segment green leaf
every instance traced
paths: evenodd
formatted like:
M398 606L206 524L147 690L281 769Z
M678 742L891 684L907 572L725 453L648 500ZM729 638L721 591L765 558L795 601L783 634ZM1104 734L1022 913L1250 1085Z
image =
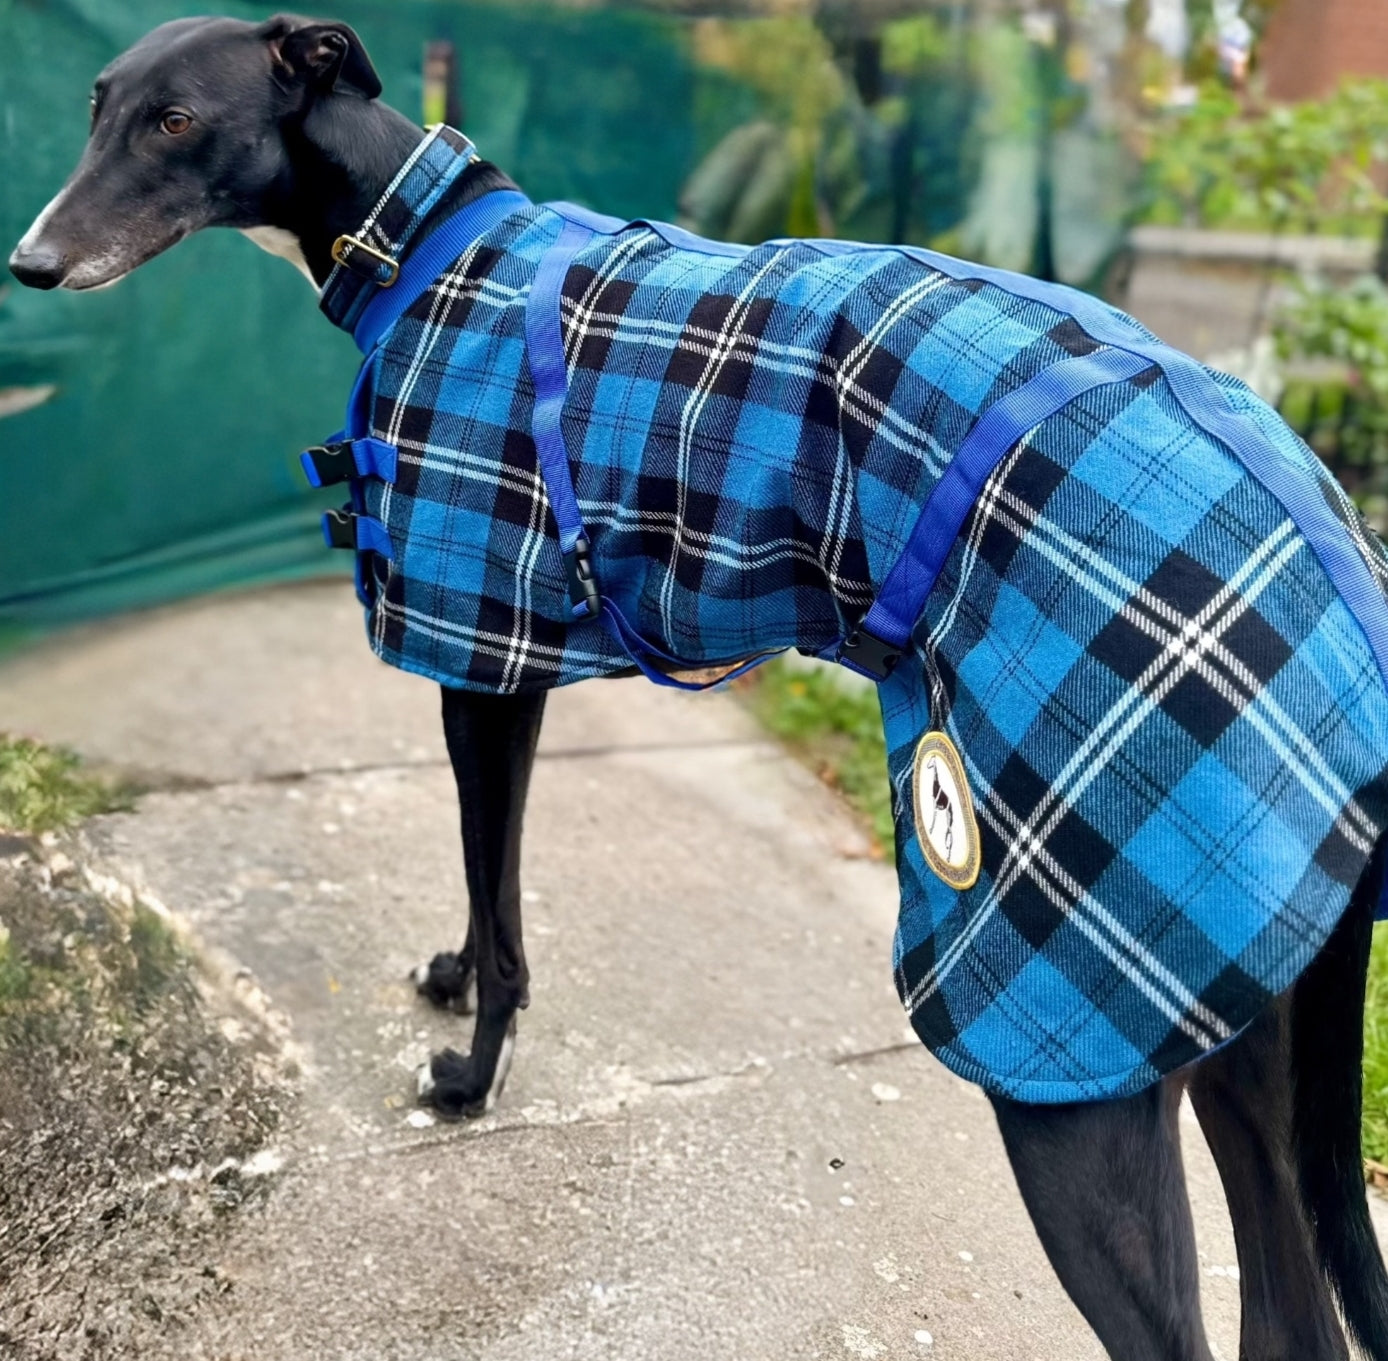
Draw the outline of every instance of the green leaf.
M61 829L93 814L127 808L130 804L130 792L80 770L80 761L73 753L46 747L34 741L0 734L0 830L32 834Z

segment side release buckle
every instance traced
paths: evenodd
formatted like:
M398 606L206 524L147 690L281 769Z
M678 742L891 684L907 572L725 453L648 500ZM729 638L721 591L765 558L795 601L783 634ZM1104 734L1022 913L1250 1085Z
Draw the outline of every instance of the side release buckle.
M314 487L324 487L359 478L373 478L392 483L396 480L398 465L398 452L395 446L374 437L338 438L308 449L299 455L301 467L309 484Z
M572 550L564 554L570 597L575 615L579 617L596 617L602 613L602 600L591 559L591 544L585 536L579 536Z
M394 560L393 546L386 526L378 519L355 511L352 504L348 503L341 508L324 512L321 523L324 540L329 548L355 550L359 552L371 552L389 560Z
M882 681L889 678L903 654L903 649L880 638L860 627L852 632L840 645L836 660L851 669L876 681Z
M309 448L300 455L301 465L308 481L315 487L326 487L357 477L357 469L351 441L339 441Z
M327 510L322 517L322 531L326 545L333 549L357 549L357 541L355 521L356 517L350 505L338 509Z

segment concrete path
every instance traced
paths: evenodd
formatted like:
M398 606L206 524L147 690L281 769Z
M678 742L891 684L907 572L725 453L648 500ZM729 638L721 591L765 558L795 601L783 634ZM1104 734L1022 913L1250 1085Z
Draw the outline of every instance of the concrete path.
M99 820L93 836L103 855L181 915L204 946L248 968L290 1022L307 1064L302 1124L284 1137L285 1170L265 1202L237 1214L219 1270L234 1288L182 1328L168 1355L222 1361L710 1361L792 1361L796 1358L967 1358L971 1361L1097 1361L1101 1352L1051 1275L1013 1185L986 1101L912 1042L889 978L896 886L831 794L763 738L730 698L678 696L639 681L583 685L552 696L527 826L525 927L534 983L508 1091L494 1115L459 1127L433 1124L412 1106L412 1071L432 1047L467 1044L467 1023L430 1013L403 980L416 960L462 941L464 893L454 804L431 685L380 666L369 654L347 589L326 584L211 600L71 634L0 669L0 726L67 743L93 758L137 770L160 787L134 813ZM1210 1328L1225 1361L1238 1354L1234 1252L1213 1167L1191 1123L1188 1150Z

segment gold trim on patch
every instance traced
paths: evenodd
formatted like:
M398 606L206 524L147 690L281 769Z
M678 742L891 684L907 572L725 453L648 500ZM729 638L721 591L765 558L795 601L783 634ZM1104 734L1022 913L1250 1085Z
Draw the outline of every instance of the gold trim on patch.
M941 731L930 731L920 740L915 757L912 790L916 834L925 858L933 872L949 886L961 892L974 886L981 869L980 839L967 778L960 756L949 737Z

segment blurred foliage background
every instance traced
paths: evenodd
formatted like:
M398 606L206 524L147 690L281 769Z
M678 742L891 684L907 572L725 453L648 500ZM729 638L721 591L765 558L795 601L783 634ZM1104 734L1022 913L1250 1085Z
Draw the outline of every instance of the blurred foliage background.
M613 213L672 219L712 236L748 241L792 233L920 243L1107 294L1122 305L1137 227L1378 241L1383 233L1388 83L1362 78L1299 104L1275 101L1260 83L1258 47L1280 0L695 0L574 7L436 0L338 0L330 9L359 28L381 70L390 103L423 117L425 45L452 45L458 76L448 97L469 134L537 199L570 198ZM0 558L0 644L53 624L207 589L338 569L317 538L319 501L300 484L294 454L335 428L357 357L349 339L323 323L300 279L232 233L206 232L152 263L114 291L94 296L40 295L0 284L0 452L5 480ZM1288 413L1380 524L1388 514L1388 296L1371 266L1358 281L1301 280L1270 265L1246 352L1227 357ZM206 8L203 0L0 0L0 242L12 243L61 183L82 148L89 83L105 62L158 22ZM222 11L257 20L276 7L229 0Z

